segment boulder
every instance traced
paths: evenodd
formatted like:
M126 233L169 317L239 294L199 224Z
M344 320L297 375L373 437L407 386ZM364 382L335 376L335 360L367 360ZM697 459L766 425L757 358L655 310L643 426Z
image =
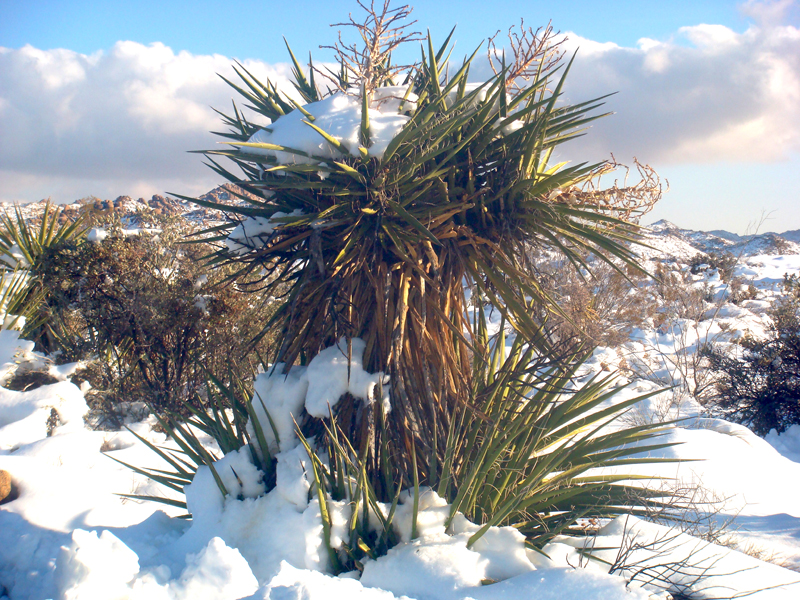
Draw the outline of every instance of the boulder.
M3 502L7 498L12 496L12 485L10 473L4 470L0 470L0 502Z

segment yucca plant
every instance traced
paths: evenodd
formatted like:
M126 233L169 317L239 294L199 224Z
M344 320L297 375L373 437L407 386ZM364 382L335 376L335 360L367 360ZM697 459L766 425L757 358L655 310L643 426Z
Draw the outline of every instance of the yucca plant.
M231 148L204 152L214 170L248 192L239 206L220 205L196 199L196 203L225 210L236 218L204 233L222 243L236 227L269 223L263 234L243 243L245 250L222 248L211 260L240 263L239 275L265 272L260 284L280 300L280 307L266 328L279 328L283 342L273 359L290 367L307 361L342 338L365 341L364 368L389 376L392 411L383 415L378 401L366 406L347 396L335 408L336 421L360 453L367 445L378 447L384 427L387 457L374 455L368 471L380 494L387 499L395 485L381 489L381 464L391 464L393 482L415 470L424 484L435 480L445 456L452 419L471 403L473 358L484 354L469 322L466 288L476 289L531 345L536 355L557 353L542 330L541 309L559 310L529 265L528 249L541 245L562 251L573 265L586 267L585 251L595 252L603 261L639 268L629 242L636 240L634 225L620 217L620 190L608 193L582 187L604 166L551 164L553 148L577 136L595 118L600 99L567 106L560 101L570 63L559 67L545 38L527 59L529 79L521 90L514 87L521 69L502 66L496 75L477 87L467 82L474 53L457 68L448 67L450 35L437 50L429 35L421 50L422 60L401 79L383 51L394 37L376 35L394 14L386 5L357 27L367 43L381 52L340 53L341 72L327 74L341 94L355 95L362 108L358 144L348 144L315 124L314 105L328 94L316 85L313 64L307 74L292 53L295 80L293 97L282 93L271 81L262 82L240 64L235 69L242 83L228 82L245 98L248 108L273 123L296 111L325 148L319 154L250 138L260 129L235 106L233 116L223 115ZM374 150L371 124L381 99L392 98L407 122L382 153ZM322 432L322 426L309 418L300 423L306 433ZM229 158L242 173L236 174L219 160ZM411 448L416 448L418 461L412 466Z
M450 501L450 521L459 511L483 527L469 540L472 545L490 526L512 524L525 534L529 544L539 548L559 533L570 532L579 518L604 518L658 504L657 498L664 493L646 491L654 477L613 472L614 467L673 461L651 457L651 453L674 444L658 440L669 429L670 423L623 427L615 421L635 404L661 391L618 401L613 399L620 390L613 375L595 376L578 385L575 380L582 361L553 363L536 357L535 347L517 335L508 347L503 327L490 344L481 310L477 330L489 351L473 368L475 386L470 405L457 408L448 435L446 459L436 483L438 493Z
M16 268L12 270L0 270L0 327L7 329L19 329L21 325L30 323L38 315L38 311L43 299L42 292L32 294L29 285L29 274L23 269Z
M4 299L4 311L9 314L26 316L25 335L34 334L53 317L45 306L46 294L35 272L46 252L76 238L83 236L89 227L82 218L72 219L62 219L63 211L47 201L37 224L27 220L19 206L15 206L13 216L6 212L0 213L0 258L20 275L11 278L14 283L11 288L2 288L15 290L13 294ZM4 282L9 276L4 273Z
M657 392L617 402L613 398L619 391L613 376L595 377L578 386L574 381L581 362L550 365L535 356L535 348L518 335L507 349L503 328L489 343L483 311L479 311L478 335L486 354L474 362L474 385L469 404L458 407L450 422L445 445L445 458L428 482L449 505L448 530L459 513L480 526L467 540L470 548L493 526L513 526L525 535L527 546L538 550L559 534L586 535L578 520L607 519L623 514L650 515L655 508L680 521L680 507L653 483L656 477L627 472L629 466L673 462L678 459L652 457L652 453L675 444L658 439L670 428L670 422L624 428L615 421L631 407ZM367 476L371 455L384 456L388 453L366 446L356 452L332 413L326 424L322 447L312 444L298 431L314 471L312 492L320 501L324 538L333 569L338 572L362 568L364 560L381 556L401 538L393 522L401 491L409 487L412 506L411 539L415 538L421 484L414 468L405 480L383 482L388 493L383 501ZM330 531L334 524L329 503L346 501L349 538L338 547L332 546ZM379 445L387 445L387 429L381 429ZM416 447L410 449L412 464L417 462Z
M578 520L611 518L620 514L652 514L654 509L679 521L681 514L651 476L612 470L677 460L653 457L651 453L674 444L660 440L670 423L624 427L615 422L630 407L654 394L647 394L615 403L614 377L595 377L580 385L574 384L579 363L549 365L535 358L533 347L518 336L508 348L503 330L492 339L487 336L485 315L480 310L476 330L486 354L476 359L469 405L457 408L447 432L444 459L428 482L449 504L448 530L459 513L480 526L467 540L470 547L492 526L513 526L525 535L528 547L540 549L558 534L586 535ZM375 484L368 471L377 459L386 459L390 430L379 426L377 445L356 448L332 411L328 419L320 423L323 435L307 438L298 426L296 432L310 460L307 477L311 485L309 495L319 502L323 539L333 573L361 570L365 561L382 556L403 537L393 522L403 490L409 489L407 502L412 502L411 540L419 536L416 525L421 485L416 468L394 480L393 468L384 462L379 466L384 478ZM160 422L181 450L162 448L140 438L170 466L165 469L130 467L180 494L199 466L208 465L223 497L229 494L215 465L217 458L200 440L200 431L214 439L224 454L248 446L254 464L262 471L267 493L275 486L275 466L265 437L272 420L259 422L255 408L263 399L245 395L244 386L228 387L212 376L208 386L214 391L208 413L197 412L187 424L170 415ZM335 509L347 518L347 537L334 541ZM130 496L186 508L185 502L172 496L138 496ZM231 417L223 408L223 396L235 407ZM413 440L410 450L412 466L418 459ZM244 427L247 419L252 419L252 428Z
M128 429L133 435L159 456L168 468L142 467L129 464L112 457L115 461L179 494L185 493L183 487L191 483L199 467L206 466L210 469L221 494L225 496L229 494L215 466L215 462L221 458L201 440L201 433L215 441L221 456L248 446L252 461L262 474L264 486L269 490L275 486L275 462L265 438L263 427L270 425L260 423L252 405L252 394L237 369L227 374L231 382L227 384L206 370L206 382L207 398L204 411L197 409L198 401L185 403L186 410L192 413L191 417L168 411L152 411L162 428L178 447L157 446L132 430ZM157 502L186 509L187 503L173 494L160 496L152 495L119 494L124 497ZM249 431L246 425L249 419L254 426Z

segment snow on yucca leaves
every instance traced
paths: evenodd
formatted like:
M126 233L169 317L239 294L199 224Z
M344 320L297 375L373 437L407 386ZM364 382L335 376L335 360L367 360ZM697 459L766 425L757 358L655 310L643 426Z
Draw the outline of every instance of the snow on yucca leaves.
M492 306L535 351L532 356L555 362L559 352L543 333L541 315L557 308L531 267L528 249L547 246L563 252L575 266L584 265L587 251L638 269L630 243L638 238L633 218L651 202L632 188L597 189L595 177L607 167L603 164L552 164L552 149L578 135L597 115L600 99L567 106L559 99L571 61L563 66L550 29L526 31L510 65L501 65L493 77L474 85L467 80L476 51L460 65L449 65L451 33L438 50L429 36L423 40L421 63L405 69L391 65L388 54L401 41L411 38L396 21L410 12L406 7L389 10L387 2L382 12L368 8L365 23L355 23L365 47L336 45L342 68L337 74L326 69L326 90L317 83L321 72L310 61L307 73L289 50L294 66L294 90L290 96L238 65L239 84L231 82L263 124L252 123L235 105L233 116L224 115L230 148L204 152L213 169L260 200L224 209L237 218L210 231L221 248L212 261L238 263L241 275L264 273L259 285L279 299L280 307L265 328L279 328L282 342L272 360L287 371L340 344L347 361L357 359L367 373L384 374L385 387L377 382L362 400L348 393L331 408L336 426L352 444L380 498L389 502L400 482L436 485L462 458L451 454L466 442L463 419L488 419L476 406L476 396L493 354L470 315L469 295ZM296 417L306 435L330 436L320 420L305 413ZM462 407L471 407L468 417L453 418ZM221 159L229 159L242 173L236 174Z

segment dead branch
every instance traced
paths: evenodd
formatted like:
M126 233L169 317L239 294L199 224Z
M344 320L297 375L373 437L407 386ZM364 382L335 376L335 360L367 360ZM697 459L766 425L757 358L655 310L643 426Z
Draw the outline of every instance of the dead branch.
M540 27L534 31L532 27L525 28L523 19L520 19L519 32L515 26L510 27L507 34L510 52L513 59L510 65L505 65L507 70L506 79L506 89L516 96L524 87L519 81L528 81L554 68L560 61L565 52L559 48L567 40L566 36L554 43L553 39L561 33L554 32L551 22L545 27ZM499 74L505 61L505 49L497 49L495 41L500 32L500 29L488 39L488 55L489 63L495 75Z
M369 93L388 82L392 82L400 74L409 71L415 67L416 63L408 65L391 65L391 54L397 47L406 42L422 40L420 32L407 30L418 21L402 22L410 16L413 9L407 4L396 8L390 8L390 0L384 0L382 8L376 9L374 0L368 6L360 0L356 0L366 14L362 22L356 21L350 13L349 22L332 24L331 27L354 27L359 35L360 41L347 44L343 41L341 29L338 33L338 41L332 46L320 46L320 48L334 50L342 69L340 74L316 70L321 75L332 83L336 88L346 93L350 87L365 88L365 92Z
M635 185L628 185L628 178L630 174L630 168L616 161L612 153L611 159L596 170L594 174L581 187L577 186L555 190L549 195L548 200L579 206L589 206L606 212L625 221L636 221L651 210L669 188L669 182L665 179L663 185L661 179L653 168L640 162L634 157L633 161L640 179ZM621 183L616 179L611 187L604 189L600 186L600 178L621 168L626 171Z

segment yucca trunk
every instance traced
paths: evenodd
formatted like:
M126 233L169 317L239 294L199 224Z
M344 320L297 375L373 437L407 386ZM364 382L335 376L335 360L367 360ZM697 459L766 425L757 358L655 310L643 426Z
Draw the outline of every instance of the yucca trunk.
M316 267L305 269L286 305L284 340L276 359L288 365L301 364L342 339L360 338L365 341L364 367L367 371L385 373L390 397L382 399L383 391L376 388L370 406L352 397L343 399L334 409L339 424L362 449L369 447L375 470L380 471L382 459L391 466L393 480L400 473L410 473L411 448L415 447L422 480L436 476L437 464L442 460L451 416L456 405L469 403L472 354L468 345L470 325L465 318L464 267L460 264L459 253L449 247L457 244L454 238L435 250L430 246L418 256L416 269L398 262L397 257L384 251L374 238L366 237L354 243L359 247L359 260L340 269L329 266L334 257L319 255ZM305 426L308 433L315 431L314 419L307 419ZM387 445L389 456L379 457L382 441ZM391 409L381 415L385 400Z

